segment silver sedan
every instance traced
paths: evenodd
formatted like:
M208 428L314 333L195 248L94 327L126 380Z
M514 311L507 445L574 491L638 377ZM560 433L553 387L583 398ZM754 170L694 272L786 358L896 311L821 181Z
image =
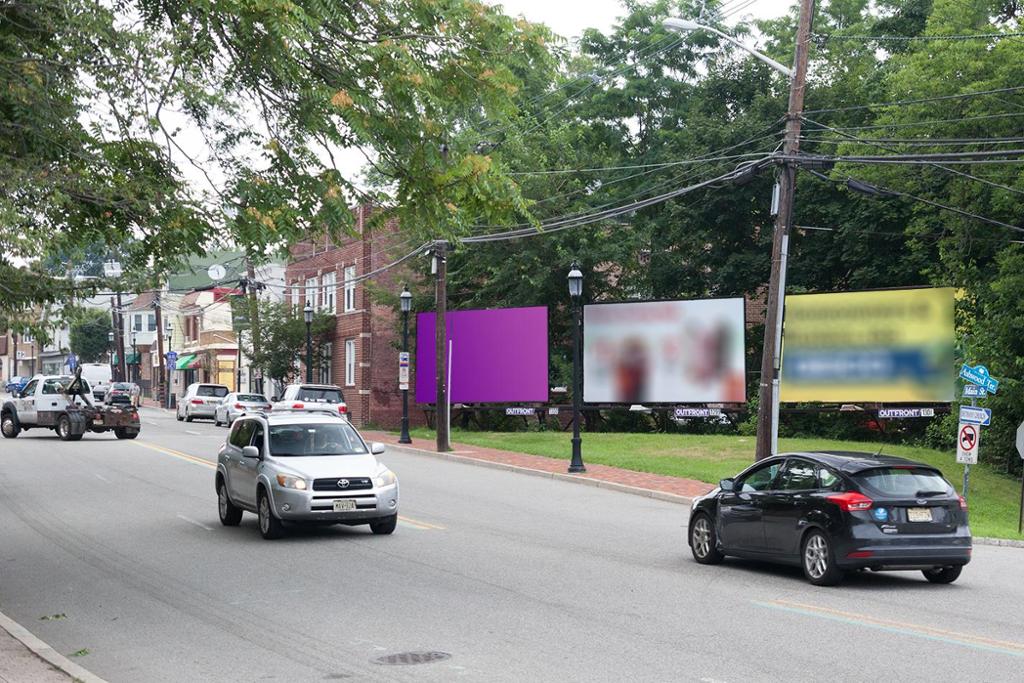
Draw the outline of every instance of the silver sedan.
M272 410L272 405L263 394L245 393L229 393L216 408L214 416L215 425L219 426L223 424L229 426L241 415L247 412L262 411L266 412Z

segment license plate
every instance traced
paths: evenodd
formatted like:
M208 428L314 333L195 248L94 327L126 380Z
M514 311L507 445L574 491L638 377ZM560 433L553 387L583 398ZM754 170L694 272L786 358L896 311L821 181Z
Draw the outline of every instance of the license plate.
M907 510L908 522L929 522L933 521L932 512L930 508L924 507L926 508L908 508Z
M344 511L350 511L356 509L356 500L334 500L333 503L333 509L335 512Z

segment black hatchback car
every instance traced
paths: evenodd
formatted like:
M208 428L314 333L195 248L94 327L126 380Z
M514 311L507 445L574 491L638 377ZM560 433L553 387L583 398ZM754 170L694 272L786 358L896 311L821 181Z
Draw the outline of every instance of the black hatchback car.
M808 580L815 585L837 585L847 570L920 570L932 583L952 583L971 558L972 545L966 502L936 468L901 458L854 452L802 452L777 455L756 463L733 478L722 480L719 487L693 502L689 524L688 541L695 560L703 564L718 564L726 555L801 565Z

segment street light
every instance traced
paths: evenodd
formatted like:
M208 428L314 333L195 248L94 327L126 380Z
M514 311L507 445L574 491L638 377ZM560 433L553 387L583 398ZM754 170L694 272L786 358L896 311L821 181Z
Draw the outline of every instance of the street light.
M745 51L785 76L791 78L793 74L792 69L785 66L752 48L745 45L734 38L712 27L700 24L691 20L678 18L669 18L663 21L663 27L669 30L681 33L703 30L714 34Z
M570 473L582 473L586 471L582 460L580 430L581 403L582 385L580 370L580 341L581 323L580 316L581 312L580 301L582 293L583 276L575 260L568 275L569 292L572 304L573 332L573 395L572 399L573 419L572 456L568 471Z
M312 345L311 326L313 315L313 309L311 304L308 300L303 310L306 329L306 382L311 384L313 380L312 367Z
M114 369L113 356L113 351L114 333L112 330L108 332L107 338L108 340L108 363L111 368L111 382L116 378L116 373Z
M135 363L134 379L136 384L138 384L140 380L140 364L141 366L137 344L137 339L136 332L133 330L131 337L131 342Z
M403 346L402 344L403 357L406 363L406 372L408 367L408 320L412 302L412 296L407 286L403 286L403 290L399 297L403 319ZM409 432L408 401L408 383L406 382L402 387L402 405L403 409L401 421L401 434L398 442L404 444L412 444Z

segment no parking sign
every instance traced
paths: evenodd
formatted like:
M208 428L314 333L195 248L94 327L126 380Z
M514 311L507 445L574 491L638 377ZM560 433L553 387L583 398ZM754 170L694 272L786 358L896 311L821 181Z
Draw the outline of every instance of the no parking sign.
M957 462L964 464L976 464L978 460L978 450L980 442L980 427L975 424L961 422L958 429L957 446Z

